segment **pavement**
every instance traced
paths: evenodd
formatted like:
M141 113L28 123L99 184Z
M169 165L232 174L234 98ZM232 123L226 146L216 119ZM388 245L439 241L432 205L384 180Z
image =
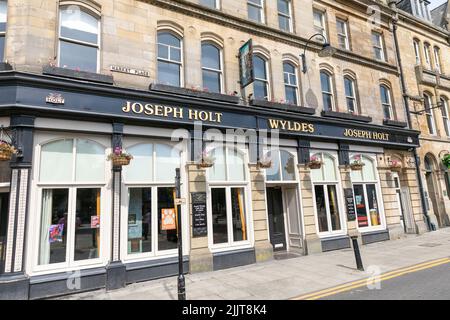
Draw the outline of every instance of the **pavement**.
M366 271L357 271L353 250L349 249L297 257L290 255L280 260L273 260L240 267L217 271L186 275L186 292L188 300L280 300L297 298L310 293L372 277L378 274L382 274L443 258L450 258L450 228L446 228L433 232L429 232L422 235L408 235L406 238L375 243L360 247L362 259ZM104 289L61 297L57 299L82 300L87 299L102 300L177 300L177 276L160 279L128 285L124 288L108 292ZM442 294L446 294L446 299L450 299L448 292L443 289ZM440 281L438 274L433 281ZM446 264L442 268L448 268L450 264ZM392 299L401 297L392 295ZM347 295L342 298L352 298Z

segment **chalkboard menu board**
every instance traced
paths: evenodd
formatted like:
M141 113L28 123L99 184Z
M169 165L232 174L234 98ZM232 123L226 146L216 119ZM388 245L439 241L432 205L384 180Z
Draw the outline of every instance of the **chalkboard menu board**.
M201 237L207 235L207 212L206 197L206 193L202 192L197 192L195 193L191 193L191 197L193 222L193 237Z
M353 189L351 188L348 188L344 189L345 200L347 209L347 220L350 221L354 221L356 220L355 203L354 205Z

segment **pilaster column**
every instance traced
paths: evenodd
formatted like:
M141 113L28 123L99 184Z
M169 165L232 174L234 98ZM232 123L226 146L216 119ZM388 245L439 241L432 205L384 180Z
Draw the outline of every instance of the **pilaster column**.
M18 154L14 155L10 164L11 168L11 177L9 207L7 223L7 231L4 269L0 271L0 299L28 299L29 280L24 269L25 253L25 239L27 227L28 207L30 174L32 166L33 152L34 122L35 118L30 116L14 115L11 118L10 126L13 132L12 137L12 143L18 150Z
M417 179L416 168L414 167L408 167L403 170L404 182L408 187L409 191L411 200L411 207L412 213L416 227L416 231L419 235L428 231L426 223L424 220L424 215L421 203L421 196L419 190Z
M111 259L107 267L107 273L106 290L112 290L121 288L126 286L126 266L122 263L120 253L121 244L120 233L121 235L120 227L121 190L122 180L122 167L112 166L112 188L111 192L112 196L111 239ZM116 147L122 148L123 130L123 124L119 123L112 123L113 131L111 144L113 152Z

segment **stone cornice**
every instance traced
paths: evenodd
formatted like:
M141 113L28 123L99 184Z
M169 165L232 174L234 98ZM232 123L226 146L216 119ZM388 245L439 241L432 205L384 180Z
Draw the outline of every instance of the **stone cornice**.
M404 11L399 10L399 22L401 22L401 26L411 30L417 33L421 33L425 36L429 36L425 34L426 32L434 34L437 37L441 37L443 40L443 42L449 43L450 36L450 32L436 26L428 22L422 20Z
M139 0L144 2L195 17L231 28L233 28L257 36L270 39L287 44L291 46L299 48L299 53L302 50L308 39L295 34L282 31L268 26L264 24L257 23L225 13L219 10L212 9L193 3L182 0ZM338 49L337 53L332 57L342 60L365 66L370 68L393 74L398 75L398 70L397 66L384 62L379 61L348 51ZM308 49L317 53L321 48L321 44L318 42L309 43Z

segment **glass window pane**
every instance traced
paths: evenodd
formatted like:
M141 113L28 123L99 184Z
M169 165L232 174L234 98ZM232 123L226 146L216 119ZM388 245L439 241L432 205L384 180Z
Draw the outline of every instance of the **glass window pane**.
M152 248L152 192L152 188L130 188L129 191L128 216L128 243L127 250L128 254L151 252Z
M261 9L257 7L252 5L248 5L248 18L251 20L258 22L262 22L262 16Z
M208 89L209 92L213 92L220 93L221 91L221 80L220 73L212 71L204 70L203 71L203 87Z
M255 80L254 83L254 97L257 99L267 100L268 98L268 92L267 83L263 81Z
M278 0L278 11L287 15L289 15L289 1L285 0Z
M295 181L295 172L296 168L295 159L293 155L288 152L281 150L280 153L281 161L282 173L283 181Z
M380 218L380 214L378 209L378 205L376 191L375 184L369 184L365 186L367 187L366 188L368 200L369 212L370 216L371 226L379 226L381 223Z
M315 199L316 203L317 215L319 227L319 232L325 232L329 231L328 226L328 222L326 206L325 194L323 185L316 185L315 188Z
M293 74L289 74L289 80L291 85L295 85L296 87L297 83L297 77L295 73L295 69Z
M90 188L88 189L77 189L76 200L75 240L75 247L74 258L77 262L79 260L94 259L99 257L100 243L100 227L103 222L101 218L101 209L100 205L101 201L101 195L100 188Z
M328 192L328 196L329 206L330 216L332 231L334 231L341 230L341 226L339 210L337 193L335 185L329 185L327 186Z
M97 71L97 57L98 49L94 47L71 43L63 41L60 41L60 67L83 71L93 72L96 73Z
M286 72L291 73L295 73L295 68L292 64L288 63L283 63L283 71Z
M348 98L346 99L347 103L347 110L350 112L355 112L355 100L350 98Z
M5 38L4 36L0 36L0 62L3 62L4 58L4 53L5 47L4 49L5 42Z
M73 139L68 139L66 140L60 140L46 144L42 146L40 164L40 182L72 182L73 156Z
M286 31L290 31L290 20L289 18L285 16L279 15L279 28L282 30Z
M205 5L203 6L207 6L211 8L216 8L216 0L200 0L200 4Z
M346 96L350 97L354 97L353 82L351 79L347 78L345 78L345 92Z
M362 169L364 181L372 181L376 180L375 173L375 169L374 162L369 159L365 157L363 157L362 160L363 160L365 164L363 167L363 171Z
M161 84L165 84L174 86L178 87L181 85L180 82L180 65L176 63L167 63L169 62L158 61L158 82Z
M168 46L159 44L158 47L158 58L167 59L169 59L169 48Z
M39 252L39 265L44 265L64 262L66 261L68 210L68 199L69 189L42 189L42 196L41 223L40 233Z
M272 159L272 167L267 169L266 170L266 180L271 181L281 181L280 162L279 156L279 152L277 151L272 151L267 154L267 158L268 157Z
M295 87L286 86L285 89L286 101L291 104L295 105L299 104L297 102L297 91Z
M225 151L224 148L214 148L216 149L212 150L211 155L215 158L214 165L208 170L209 172L209 180L214 181L224 181L227 179L226 174Z
M253 59L254 67L255 77L260 79L267 80L266 61L259 56L254 56Z
M133 182L141 181L145 182L149 181L153 181L153 144L139 144L128 149L127 152L133 156L133 159L128 166L125 166L123 170L124 172L125 181L130 182L135 181Z
M323 96L323 106L324 110L328 111L333 109L332 98L333 97L329 94L325 94L325 93L321 96Z
M4 29L1 29L2 24L6 23L7 19L7 1L3 0L0 0L0 31L4 31Z
M163 44L174 47L181 48L181 41L179 38L168 32L159 32L157 38L158 43Z
M321 87L323 92L327 92L330 93L331 91L331 84L330 77L326 72L322 72L320 73L321 83Z
M170 60L173 61L181 62L181 49L171 47L170 50Z
M174 202L175 190L173 187L159 187L158 190L158 251L169 250L177 248L177 241L178 241L176 228L168 230L163 230L162 218L163 213L171 215L174 219L178 219L172 215L176 215L176 211Z
M228 243L227 217L226 196L226 188L212 188L211 191L212 218L213 230L213 244Z
M80 182L91 181L97 181L101 182L105 180L105 148L99 144L92 141L87 140L83 139L77 139L76 146L76 181Z
M242 241L247 240L247 235L246 214L245 209L244 188L231 188L231 197L233 232L233 241Z
M175 169L180 167L180 152L176 149L170 146L162 144L155 144L156 160L156 181L173 182L175 181L176 170Z
M202 44L202 67L218 70L222 69L221 68L220 63L220 49L219 49L215 46L211 44Z
M243 155L239 153L236 149L228 149L227 162L228 171L229 175L228 180L231 181L245 181L245 170L244 159Z
M324 165L323 163L324 173L324 177L326 181L335 181L337 180L336 173L335 163L332 157L328 156L329 155L324 155L323 159Z
M97 44L98 42L98 22L97 18L87 13L82 10L77 6L71 5L61 10L61 36L64 37L90 43Z
M361 227L365 227L369 226L369 225L366 208L364 193L363 185L354 185L353 188L354 188L355 204L357 215L358 226Z

